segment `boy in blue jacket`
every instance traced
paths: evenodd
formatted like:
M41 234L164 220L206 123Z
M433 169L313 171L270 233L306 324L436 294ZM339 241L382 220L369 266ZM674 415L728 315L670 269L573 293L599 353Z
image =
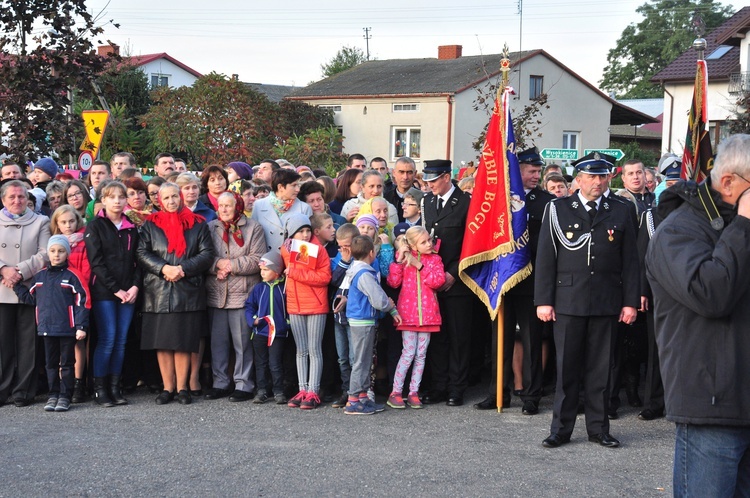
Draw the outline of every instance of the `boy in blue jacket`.
M370 386L370 373L378 313L378 310L392 314L395 325L401 324L401 319L392 300L386 295L379 282L377 272L371 265L376 257L372 240L366 236L355 236L351 243L351 255L355 260L347 271L347 278L352 278L346 303L346 315L351 331L350 356L353 360L350 380L348 405L345 409L345 414L356 415L370 415L383 409L383 405L377 405L367 397L367 391Z
M258 393L253 402L257 404L265 403L271 396L267 388L266 370L270 365L275 404L286 404L288 400L283 393L283 358L284 340L288 335L290 328L284 294L284 264L280 251L272 250L262 256L259 263L262 282L254 286L245 304L246 321L252 330L252 341ZM268 345L271 326L264 317L271 317L275 327L275 336L272 343Z
M38 334L44 338L47 377L49 388L48 400L44 407L44 411L68 411L75 381L75 341L85 339L89 316L85 305L87 297L82 283L83 279L77 271L68 267L67 260L71 250L67 236L55 235L48 240L47 250L50 266L39 272L35 277L35 284L29 289L19 283L15 285L14 290L21 304L36 305L37 326Z

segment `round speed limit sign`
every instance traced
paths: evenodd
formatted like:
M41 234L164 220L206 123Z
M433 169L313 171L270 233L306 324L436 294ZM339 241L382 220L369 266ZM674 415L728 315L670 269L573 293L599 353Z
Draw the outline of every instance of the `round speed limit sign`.
M85 171L89 170L93 163L93 154L89 151L83 151L79 156L78 160L78 164L81 170Z

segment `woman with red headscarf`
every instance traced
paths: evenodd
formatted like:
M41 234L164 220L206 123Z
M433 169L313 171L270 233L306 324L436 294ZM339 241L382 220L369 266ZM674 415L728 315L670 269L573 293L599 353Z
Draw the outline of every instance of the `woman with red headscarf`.
M163 390L156 399L156 404L168 404L176 395L180 404L190 404L192 400L189 389L188 380L191 353L198 353L201 336L206 326L206 289L204 283L204 275L214 262L214 250L207 224L201 216L196 215L184 206L178 185L166 183L159 188L159 202L162 210L152 214L141 228L137 257L144 273L143 285L144 293L141 349L157 349L157 358L164 386Z
M259 259L267 251L263 229L258 222L248 219L244 214L244 203L241 196L232 192L224 192L217 197L218 219L208 223L215 252L215 256L206 281L208 297L208 316L211 329L211 362L213 374L213 387L206 395L206 399L217 399L229 395L229 401L246 401L250 399L255 386L252 379L253 359L251 336L244 313L244 303L253 287L260 281ZM229 374L230 355L233 350L235 358L233 374ZM234 391L229 390L233 379Z

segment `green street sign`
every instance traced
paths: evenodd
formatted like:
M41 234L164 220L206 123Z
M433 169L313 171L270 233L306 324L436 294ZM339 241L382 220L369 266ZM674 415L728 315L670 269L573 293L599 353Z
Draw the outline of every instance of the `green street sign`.
M592 152L598 152L612 156L618 161L624 157L623 151L619 149L584 149L584 156Z
M541 151L540 155L543 159L554 160L574 160L578 159L578 149L552 149L546 148Z

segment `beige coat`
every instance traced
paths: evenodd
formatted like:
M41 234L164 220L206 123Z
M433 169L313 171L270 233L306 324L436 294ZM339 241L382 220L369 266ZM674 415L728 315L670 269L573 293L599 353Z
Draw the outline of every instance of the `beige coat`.
M18 267L24 278L24 285L30 287L33 283L33 278L47 263L47 253L46 249L50 234L49 219L45 216L37 214L29 210L19 218L15 220L10 218L0 210L0 267L7 266ZM12 289L0 285L0 304L18 304L17 296Z
M244 239L244 247L239 247L230 235L228 247L222 237L224 230L223 224L219 219L209 222L209 229L214 246L216 256L206 279L207 295L207 303L209 307L228 309L239 309L244 307L244 303L253 287L261 280L259 264L260 259L267 250L265 236L262 226L257 222L243 216L238 223ZM216 276L217 272L216 265L220 259L230 259L232 271L228 278L223 280L218 280Z

